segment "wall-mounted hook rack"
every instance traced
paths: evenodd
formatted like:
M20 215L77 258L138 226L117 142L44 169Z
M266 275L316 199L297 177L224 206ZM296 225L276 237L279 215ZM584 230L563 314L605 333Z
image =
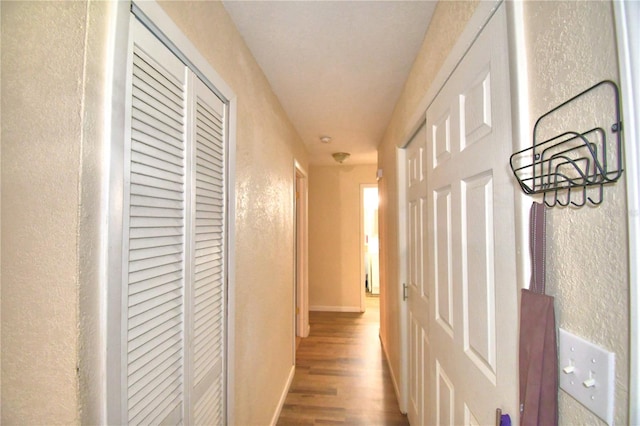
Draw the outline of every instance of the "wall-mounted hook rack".
M623 172L621 143L622 123L620 118L619 94L617 85L613 81L605 80L591 87L559 105L540 117L535 124L533 134L533 146L512 154L510 158L510 166L522 190L529 195L542 193L545 204L551 208L555 205L581 207L589 203L595 205L601 204L603 200L603 186L617 181Z

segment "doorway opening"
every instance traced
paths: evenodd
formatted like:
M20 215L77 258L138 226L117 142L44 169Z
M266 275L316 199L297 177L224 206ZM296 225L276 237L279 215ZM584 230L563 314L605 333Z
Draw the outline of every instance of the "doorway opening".
M378 209L379 203L378 192L378 188L376 184L362 184L361 187L361 288L361 311L364 312L367 306L366 299L367 296L378 296L380 292L379 261Z
M307 176L306 173L300 164L296 161L294 165L294 264L293 311L294 361L295 359L295 351L300 338L308 337L309 331L308 298L308 202Z

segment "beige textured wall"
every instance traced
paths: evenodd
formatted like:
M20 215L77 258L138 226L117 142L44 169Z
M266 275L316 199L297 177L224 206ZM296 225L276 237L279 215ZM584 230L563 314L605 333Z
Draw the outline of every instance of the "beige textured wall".
M78 293L77 244L83 60L84 56L86 4L82 2L37 3L29 2L3 2L2 9L2 242L2 424L69 424L78 422L78 381L76 374L78 337L77 304Z
M2 363L1 326L0 327L0 421L1 423L2 415L1 399L2 391L2 380L1 367ZM1 266L2 262L1 260L2 244L0 243L0 320L2 317L1 313L2 299L2 271ZM2 162L1 156L2 138L1 130L0 133L0 195L2 186L1 184L2 168L1 166ZM1 243L1 222L2 224L1 214L2 210L1 205L1 194L0 197L0 241ZM1 23L2 9L2 5L0 2L0 32L1 34ZM2 117L2 107L0 101L0 117ZM2 51L1 42L2 38L0 34L0 52ZM1 77L2 73L0 64L0 82L2 81Z
M76 365L93 365L84 359L92 353L78 341L79 328L86 329L82 342L93 341L96 324L85 326L94 308L83 303L94 303L93 290L85 288L97 274L90 261L95 220L101 204L89 193L96 188L95 175L100 172L97 147L90 144L88 135L98 134L102 71L100 62L107 34L100 3L70 2L43 3L13 2L2 4L2 209L2 359L2 423L9 424L78 423L86 387L95 385L97 375L87 374L80 382L76 375ZM292 365L293 273L293 157L307 168L307 153L267 82L220 3L181 2L162 5L238 96L237 162L236 167L236 296L235 327L235 409L232 414L236 424L265 424L270 421ZM99 412L94 405L81 417L87 421ZM94 50L85 51L85 31L89 27L87 40ZM87 74L82 73L86 51Z
M186 2L164 2L160 4L217 72L234 91L238 100L236 174L236 280L235 323L235 382L232 386L235 397L234 423L246 425L268 424L274 413L292 365L293 315L293 218L294 156L306 169L307 154L297 133L293 128L259 67L220 2Z
M350 166L345 164L333 166L311 166L309 173L309 304L312 309L319 307L330 307L338 309L359 309L362 284L360 270L360 184L376 184L376 165L360 165Z
M588 207L578 209L556 208L550 210L548 216L548 242L547 287L549 293L555 296L557 325L594 343L616 353L615 424L627 424L629 361L628 343L629 335L627 242L625 177L614 186L605 188L603 204L596 208ZM618 80L617 60L612 6L610 2L526 2L525 7L526 31L528 45L531 122L551 108L601 80L606 79ZM605 424L561 390L559 399L561 424ZM580 125L582 118L595 114L600 107L596 105L585 111L571 110L564 124L569 126Z
M384 300L381 316L381 337L389 358L389 362L394 375L398 380L400 376L400 337L399 310L401 302L398 297L398 260L399 256L397 243L398 227L398 211L397 207L398 193L396 175L396 146L401 143L415 123L411 122L421 100L426 94L438 72L477 6L477 1L442 1L437 4L433 17L402 93L395 107L394 112L382 142L378 148L378 164L385 174L379 184L380 204L379 216L381 255L381 296Z

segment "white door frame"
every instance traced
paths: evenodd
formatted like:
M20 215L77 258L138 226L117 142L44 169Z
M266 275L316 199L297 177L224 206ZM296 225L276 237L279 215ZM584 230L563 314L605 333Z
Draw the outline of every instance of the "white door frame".
M468 50L503 1L497 0L480 2L480 3L437 74L427 92L419 103L397 148L398 214L398 245L399 251L398 280L400 333L400 357L401 361L399 399L400 408L403 413L407 412L409 388L408 365L408 320L407 303L403 299L403 284L407 281L408 271L406 224L407 219L406 198L406 147L424 123L427 110ZM523 143L529 139L527 98L526 63L522 6L521 2L506 1L507 11L507 30L510 35L509 52L513 107L513 140ZM526 257L522 255L528 245L526 198L519 190L515 197L515 211L517 260L517 281L519 288L527 288L530 272ZM514 145L514 150L520 148ZM527 135L525 139L520 136Z
M640 424L640 379L639 375L640 361L639 335L640 331L640 293L638 287L640 283L640 266L636 263L640 255L640 106L638 102L640 98L640 53L640 30L637 25L640 15L640 3L632 1L617 1L613 4L617 35L617 45L624 129L627 194L629 282L630 298L630 346L629 350L630 364L629 405L628 424Z
M294 192L299 192L299 194L294 194L294 219L295 223L294 242L295 281L294 286L294 304L293 308L294 316L294 356L295 354L295 336L307 337L310 331L309 320L308 285L308 184L307 173L298 161L294 161ZM300 311L299 314L295 314L298 307Z

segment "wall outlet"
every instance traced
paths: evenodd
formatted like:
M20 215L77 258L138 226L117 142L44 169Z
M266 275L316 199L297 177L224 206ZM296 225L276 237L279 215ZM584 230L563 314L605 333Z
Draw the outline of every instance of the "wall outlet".
M608 424L613 426L613 418L615 379L615 354L607 351L585 340L562 329L559 329L559 364L560 388L569 394Z

